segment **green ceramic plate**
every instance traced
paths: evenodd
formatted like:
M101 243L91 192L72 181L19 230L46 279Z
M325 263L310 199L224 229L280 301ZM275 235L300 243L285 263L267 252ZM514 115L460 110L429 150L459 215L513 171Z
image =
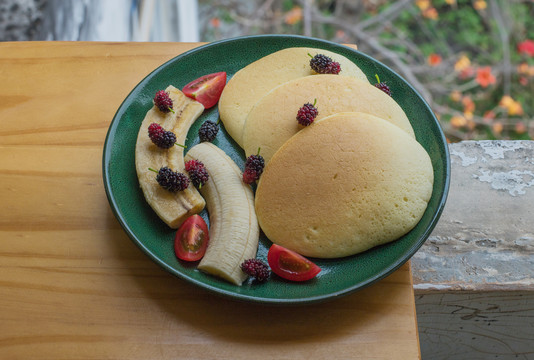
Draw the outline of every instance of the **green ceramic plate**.
M297 36L265 35L238 38L211 43L182 54L157 68L136 86L120 106L109 128L103 154L103 180L110 205L115 215L132 241L155 262L172 274L206 289L240 300L268 303L288 304L316 302L334 298L353 292L380 280L404 264L420 247L432 231L442 211L448 191L450 166L448 150L444 136L437 120L424 100L407 82L389 68L366 55L347 47L327 41ZM320 48L336 52L354 61L366 74L370 82L374 83L375 73L389 84L395 99L405 111L413 126L417 139L429 153L434 167L434 191L423 218L412 231L397 241L354 256L332 260L316 260L322 271L315 279L304 283L292 283L273 275L269 281L260 285L250 280L239 287L197 271L196 266L178 261L174 254L173 245L175 231L169 228L158 218L145 201L137 179L134 161L134 150L139 127L146 113L151 107L154 93L170 84L180 89L189 82L205 74L223 71L227 72L229 78L246 65L277 50L295 46ZM223 128L213 143L222 148L243 170L244 154ZM198 142L198 127L206 119L217 120L218 112L215 106L204 113L190 130L187 145L191 147ZM258 257L265 259L271 242L263 236L260 240ZM207 220L207 212L202 216Z

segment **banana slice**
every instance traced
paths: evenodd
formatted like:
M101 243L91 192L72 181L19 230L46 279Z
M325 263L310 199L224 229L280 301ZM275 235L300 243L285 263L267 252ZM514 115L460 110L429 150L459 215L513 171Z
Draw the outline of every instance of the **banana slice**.
M222 278L239 286L248 276L241 271L240 266L243 261L255 257L259 239L259 227L254 207L254 197L251 187L243 182L241 171L231 158L213 144L205 142L192 147L185 156L186 161L196 159L204 163L210 179L201 187L200 191L206 200L210 223L210 241L205 255L197 267L201 270Z
M178 144L184 144L189 128L202 113L204 109L203 105L187 97L179 89L169 85L166 90L173 102L174 112L164 113L158 110L155 106L146 114L139 131L136 145L135 156L136 167L138 179L146 200L161 219L171 228L178 228L188 217L201 211L205 206L205 201L192 184L183 191L172 193L162 188L156 181L156 174L147 169L151 168L158 170L165 165L175 171L184 172L184 164L183 147L175 146L169 149L162 149L153 144L148 135L148 128L151 123L159 123L165 130L174 131Z

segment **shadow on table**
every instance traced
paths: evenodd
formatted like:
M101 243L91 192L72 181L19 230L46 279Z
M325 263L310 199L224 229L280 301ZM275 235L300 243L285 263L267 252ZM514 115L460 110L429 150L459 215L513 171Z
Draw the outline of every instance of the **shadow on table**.
M134 287L133 291L142 298L143 311L165 319L165 328L182 334L185 326L190 333L188 337L196 333L235 343L261 344L290 342L294 343L317 341L321 342L334 340L339 341L345 338L361 337L361 341L376 341L377 333L383 333L383 328L390 328L394 331L397 324L384 324L391 319L387 314L396 314L396 320L403 311L395 302L403 300L403 306L414 306L404 304L406 300L406 286L399 286L395 274L369 287L352 294L328 302L295 306L265 305L234 300L211 293L175 277L161 269L146 256L130 241L125 233L120 231L110 244L111 250L124 265L123 271ZM109 227L114 228L118 227L118 223L109 210Z

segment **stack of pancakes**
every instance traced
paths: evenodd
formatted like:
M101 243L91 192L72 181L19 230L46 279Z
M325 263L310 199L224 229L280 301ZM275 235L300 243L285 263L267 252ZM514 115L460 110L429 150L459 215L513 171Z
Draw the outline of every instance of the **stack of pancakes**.
M260 152L267 164L257 186L255 205L258 221L266 236L273 242L307 256L325 258L348 256L397 239L414 228L424 213L432 193L433 171L430 159L423 147L416 141L409 119L392 97L368 83L362 71L351 61L337 54L318 49L302 48L290 48L272 54L240 70L228 83L219 102L221 119L229 133L245 150L246 156ZM325 54L342 65L340 75L326 75L314 74L309 65L310 55ZM299 125L296 119L297 110L306 103L315 102L319 112L315 122L306 128Z

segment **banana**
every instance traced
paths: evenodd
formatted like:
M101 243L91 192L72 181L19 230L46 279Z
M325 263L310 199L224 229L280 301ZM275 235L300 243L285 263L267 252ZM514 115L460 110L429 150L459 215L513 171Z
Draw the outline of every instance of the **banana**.
M164 113L154 106L147 113L141 125L138 135L135 152L136 170L140 186L147 202L161 219L171 228L177 228L190 216L203 210L205 201L192 184L183 191L172 193L162 188L156 181L156 175L147 168L152 168L158 170L165 165L175 171L184 172L184 162L183 147L175 146L169 149L162 149L153 144L148 135L148 128L151 123L158 123L166 130L174 131L178 144L184 144L189 128L202 113L204 109L203 105L187 97L179 90L172 86L168 86L166 90L173 102L173 108L174 112Z
M203 162L209 175L209 180L199 189L206 201L210 222L210 240L206 253L198 266L200 270L222 278L239 286L248 276L241 271L240 266L243 261L255 257L259 240L259 227L254 207L254 197L251 187L243 182L241 171L231 158L213 144L205 142L192 147L185 156L186 161L193 159Z

